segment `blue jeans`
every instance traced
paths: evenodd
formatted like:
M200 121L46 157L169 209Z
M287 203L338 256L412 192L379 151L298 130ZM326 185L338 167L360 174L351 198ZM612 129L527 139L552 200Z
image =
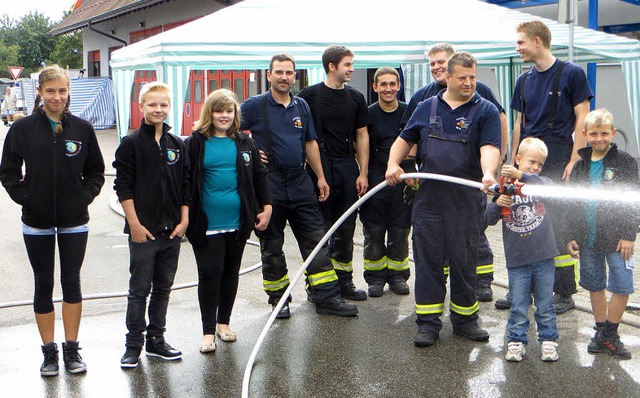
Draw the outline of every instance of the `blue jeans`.
M555 274L555 267L554 258L541 261L514 268L508 268L509 290L511 297L511 305L510 316L507 324L509 342L517 342L528 343L527 333L529 328L528 308L531 303L531 291L533 293L536 310L534 314L537 324L539 341L554 341L558 338L558 334L555 311L553 305L553 290Z
M171 231L155 234L155 240L149 240L143 243L134 243L129 237L130 257L130 275L126 323L128 330L126 337L126 346L133 348L142 348L144 341L144 334L145 330L148 337L158 337L163 335L165 329L167 308L170 294L177 268L178 259L180 251L180 237L169 238ZM148 310L149 322L147 327L145 319L146 300L151 293Z
M629 295L634 293L633 278L633 269L628 269L619 251L615 251L609 253L597 252L583 244L580 251L580 286L591 292L601 291L606 289L613 293L621 295ZM606 264L609 270L609 275L607 280Z

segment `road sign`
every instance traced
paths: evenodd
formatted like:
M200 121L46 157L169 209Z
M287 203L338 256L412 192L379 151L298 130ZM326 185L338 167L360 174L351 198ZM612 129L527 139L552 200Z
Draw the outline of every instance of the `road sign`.
M9 66L8 69L14 80L17 80L21 73L24 69L23 67L13 66Z

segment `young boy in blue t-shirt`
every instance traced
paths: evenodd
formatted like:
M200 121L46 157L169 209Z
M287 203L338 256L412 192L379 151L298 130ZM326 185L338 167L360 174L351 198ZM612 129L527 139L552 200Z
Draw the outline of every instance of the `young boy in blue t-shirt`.
M527 334L529 327L528 309L531 303L531 292L537 309L534 314L538 329L538 339L541 344L541 359L546 362L558 360L557 345L558 332L555 311L553 305L553 289L555 277L555 266L554 259L558 252L549 212L539 197L502 194L487 207L485 217L487 224L494 225L502 218L502 230L511 299L510 315L507 326L508 330L508 344L505 357L507 361L518 362L522 360L528 340ZM519 169L509 165L503 165L501 175L526 184L551 184L551 179L539 176L548 154L547 148L543 141L537 138L528 137L521 142L515 159ZM503 213L504 208L509 210Z
M621 341L617 331L630 294L634 293L633 278L633 259L634 243L640 222L638 212L610 201L589 201L579 203L572 207L567 224L569 241L567 248L572 256L580 259L580 285L590 292L591 305L595 320L595 334L587 348L588 353L610 352L614 357L621 359L631 359L631 354ZM613 117L606 109L597 109L586 115L583 133L589 145L578 151L581 158L574 166L571 175L571 183L585 185L594 189L611 190L637 190L639 186L638 169L636 161L627 153L618 149L612 140L616 133ZM605 288L612 293L610 301L607 303ZM605 261L609 269L609 276L607 280Z

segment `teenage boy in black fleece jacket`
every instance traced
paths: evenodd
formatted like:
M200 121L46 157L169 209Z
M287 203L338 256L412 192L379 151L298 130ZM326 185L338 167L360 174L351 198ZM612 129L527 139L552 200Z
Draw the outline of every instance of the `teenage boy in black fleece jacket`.
M126 216L124 232L129 234L130 260L130 276L126 323L128 330L126 337L126 350L121 360L121 368L136 368L144 341L143 335L146 330L146 356L170 360L180 360L182 353L172 347L164 340L167 306L177 267L181 238L187 230L190 199L189 172L189 160L182 140L168 132L171 127L164 123L171 106L170 88L163 83L153 82L144 86L140 93L140 108L145 117L140 128L123 139L115 154L113 165L117 172L114 187ZM148 310L149 324L145 321L146 299L151 291Z

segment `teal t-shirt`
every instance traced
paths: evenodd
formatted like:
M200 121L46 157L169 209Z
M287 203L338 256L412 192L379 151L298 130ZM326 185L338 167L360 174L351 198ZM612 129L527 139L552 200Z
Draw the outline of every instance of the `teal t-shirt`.
M57 125L61 122L57 122L49 118L48 119L50 124L53 132L55 133Z
M208 219L208 232L237 230L240 226L240 198L238 192L236 162L237 153L235 141L228 137L217 137L213 136L205 141L204 162L204 174L201 198L203 208Z
M597 217L598 201L590 201L586 203L585 218L588 229L588 239L587 246L591 248L596 244L596 223ZM603 159L596 161L591 161L589 180L590 180L590 188L599 188L601 185L601 178L603 171Z

